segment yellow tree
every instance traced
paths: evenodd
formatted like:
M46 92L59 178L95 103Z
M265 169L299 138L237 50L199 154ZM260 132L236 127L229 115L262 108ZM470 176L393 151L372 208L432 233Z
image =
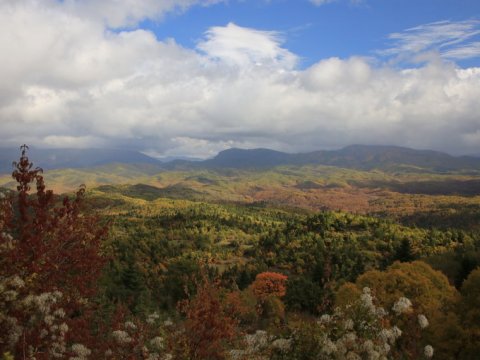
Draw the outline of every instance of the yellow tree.
M460 350L462 342L462 331L455 310L458 304L459 295L455 288L449 284L448 279L440 272L433 269L427 264L421 261L416 261L409 263L395 263L384 271L373 270L361 275L354 284L349 283L342 286L336 293L336 305L346 305L358 296L362 288L370 287L381 305L386 309L392 311L395 303L400 297L405 297L411 300L416 315L425 315L430 324L425 331L425 343L431 343L435 349L435 358L455 358ZM404 328L408 325L404 324Z

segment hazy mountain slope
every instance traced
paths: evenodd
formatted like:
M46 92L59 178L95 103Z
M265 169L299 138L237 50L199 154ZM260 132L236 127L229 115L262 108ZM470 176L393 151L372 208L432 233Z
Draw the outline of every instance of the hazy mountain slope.
M86 168L113 163L136 164L147 164L161 166L161 162L148 156L136 151L117 149L38 149L32 148L28 153L29 158L33 162L35 166L40 166L45 170L50 169L73 168ZM12 161L18 160L20 155L20 150L8 148L4 148L0 150L0 173L8 173L12 171Z

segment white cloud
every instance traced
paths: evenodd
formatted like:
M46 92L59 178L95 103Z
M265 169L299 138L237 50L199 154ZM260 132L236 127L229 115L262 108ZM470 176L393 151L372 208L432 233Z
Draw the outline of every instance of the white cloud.
M480 49L479 42L472 42L472 39L480 35L480 21L476 20L467 20L458 22L446 21L441 21L417 26L398 33L393 33L389 35L389 39L393 41L393 46L378 52L383 55L405 57L414 56L426 52L436 51L442 56L449 59L463 59L476 57L480 56Z
M473 58L480 57L480 41L476 41L468 44L463 45L444 51L442 54L445 58L456 59L460 60Z
M338 0L310 0L310 2L317 6L319 6L330 3Z
M212 27L206 33L206 38L198 44L198 48L206 53L210 58L224 62L229 65L233 65L241 67L257 66L278 67L284 69L292 69L295 65L297 61L297 57L287 50L281 47L282 37L280 33L272 31L262 31L241 27L230 22L226 27Z
M304 71L295 67L297 57L282 46L282 37L280 33L245 28L232 24L210 28L196 50L183 48L173 40L159 41L152 33L138 29L111 32L99 16L73 9L74 3L16 1L0 5L0 64L0 145L11 146L26 143L39 146L73 147L92 146L127 147L164 155L209 156L227 147L268 147L289 151L302 151L360 143L394 144L469 153L478 151L477 135L480 130L478 115L480 111L480 68L460 69L452 64L436 61L419 68L404 70L375 66L362 57L324 59ZM129 17L120 15L108 23L125 23ZM136 19L142 15L130 15Z
M40 1L42 7L48 7L62 10L68 14L91 19L97 22L100 22L111 28L131 27L136 25L141 21L145 19L159 20L168 12L182 12L194 5L206 6L224 1L225 0L100 0L65 0L61 1L49 0ZM10 3L34 4L40 2L33 0L17 0Z
M101 146L103 142L101 138L96 138L92 136L65 136L49 135L44 138L45 143L49 144L49 147L56 148L81 148L96 147Z
M339 1L340 0L309 0L310 2L316 6L320 6L331 3ZM366 1L364 0L349 0L349 3L352 5L360 5L364 3Z

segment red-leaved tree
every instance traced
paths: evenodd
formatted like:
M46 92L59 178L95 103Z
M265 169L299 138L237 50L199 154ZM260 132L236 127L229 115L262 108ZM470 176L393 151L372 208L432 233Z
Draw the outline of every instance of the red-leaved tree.
M88 313L91 298L95 293L97 280L101 272L104 262L100 249L101 240L106 236L107 228L99 224L99 219L95 216L84 215L80 210L85 191L82 185L73 198L66 197L62 199L55 196L51 190L46 190L41 168L34 168L27 156L28 146L22 145L20 161L13 163L14 169L12 175L17 184L16 191L0 195L0 286L0 321L0 327L4 326L5 331L0 331L0 354L9 351L18 359L33 356L37 359L47 359L70 352L67 344L80 341L87 342L86 335L91 331L86 329L89 325L85 318ZM47 342L50 338L59 340L53 346ZM81 352L82 348L76 345L75 349Z

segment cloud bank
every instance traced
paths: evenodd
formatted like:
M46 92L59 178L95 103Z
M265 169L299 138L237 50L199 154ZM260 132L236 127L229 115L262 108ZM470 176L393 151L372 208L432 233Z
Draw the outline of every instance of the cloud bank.
M177 155L207 157L229 147L265 147L294 152L339 147L355 143L392 144L420 148L430 148L459 153L478 152L480 145L480 68L459 69L452 61L444 61L438 52L424 66L402 69L376 63L361 57L324 59L306 69L297 68L298 57L284 47L281 33L239 27L234 23L210 28L195 49L183 48L172 39L160 41L150 32L130 26L145 18L160 18L168 11L181 11L190 6L211 4L215 1L174 0L166 1L105 1L100 8L93 1L3 1L0 5L0 118L0 146L17 146L23 143L45 147L115 147L130 148L165 156ZM416 46L412 40L395 36L397 52ZM446 53L456 50L458 58L473 51L462 41L459 47L449 47ZM453 35L444 41L452 42L457 35Z

